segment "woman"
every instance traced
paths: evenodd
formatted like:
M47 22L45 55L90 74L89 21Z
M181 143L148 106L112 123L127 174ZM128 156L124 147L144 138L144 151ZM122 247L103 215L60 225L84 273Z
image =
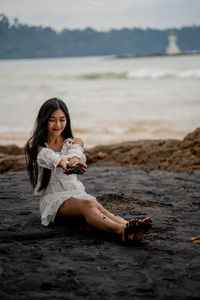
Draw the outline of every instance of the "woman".
M92 196L86 193L83 185L77 178L77 174L84 174L87 168L85 156L83 152L83 141L78 138L74 138L72 133L69 113L65 104L61 99L53 98L46 101L40 108L36 121L36 125L32 136L27 143L26 148L26 153L27 165L31 183L34 188L34 194L42 196L40 203L40 211L42 224L47 227L50 222L65 218L69 219L79 217L84 217L86 221L90 226L99 230L116 234L121 236L122 241L127 242L137 241L142 239L144 234L152 225L152 221L149 217L142 220L134 219L128 222L122 218L111 213L107 210Z

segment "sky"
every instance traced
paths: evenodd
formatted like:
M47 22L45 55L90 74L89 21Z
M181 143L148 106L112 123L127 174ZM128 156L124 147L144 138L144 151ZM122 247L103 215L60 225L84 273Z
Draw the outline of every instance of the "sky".
M153 28L162 29L175 27L178 28L185 26L200 25L200 0L0 0L0 12L6 15L11 21L18 17L20 23L31 25L40 25L46 27L51 27L60 32L63 28L72 29L83 29L91 27L99 31L106 31L111 29L132 28L136 27L145 28Z

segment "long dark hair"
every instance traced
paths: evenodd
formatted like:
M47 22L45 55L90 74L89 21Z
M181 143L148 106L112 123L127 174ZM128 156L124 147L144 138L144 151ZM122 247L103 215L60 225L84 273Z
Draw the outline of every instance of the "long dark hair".
M69 113L66 105L61 99L55 98L51 98L42 105L40 109L37 117L33 134L26 144L25 149L25 153L27 165L28 172L32 186L35 187L37 183L38 175L38 167L37 162L38 146L46 147L45 142L47 142L48 133L47 128L47 124L49 119L54 111L60 109L65 113L67 123L65 128L61 134L64 138L72 138L73 136L71 128L71 123ZM44 168L42 177L41 186L39 187L39 191L46 188L49 182L51 174L51 170Z

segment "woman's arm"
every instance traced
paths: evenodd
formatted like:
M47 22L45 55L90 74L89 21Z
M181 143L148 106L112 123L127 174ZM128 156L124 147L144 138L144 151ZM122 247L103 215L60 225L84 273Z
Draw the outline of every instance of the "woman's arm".
M82 140L83 139L77 138L73 138L72 143L73 144L69 144L67 156L66 157L68 158L70 165L75 166L81 163L82 166L81 169L78 174L82 174L86 172L87 166L85 163L86 162L86 158L83 152L84 152L84 144Z
M80 162L81 156L82 156L80 152L80 150L79 148L77 152L77 149L75 148L77 144L78 145L82 148L84 147L84 144L82 139L78 138L74 138L72 144L73 145L75 145L75 147L71 147L70 151L69 149L69 154L73 155L73 151L75 156L70 157L69 159L69 163L73 166ZM71 154L70 152L71 149ZM77 153L77 157L76 155Z
M66 169L66 165L68 161L61 158L59 154L55 153L52 149L46 148L44 148L40 146L38 148L37 162L39 166L45 168L50 169L54 169L57 167L62 167L65 171Z
M85 163L86 162L86 158L83 152L83 141L80 139L76 138L75 140L74 138L72 144L69 145L69 148L66 154L67 155L61 155L57 153L55 153L52 149L48 148L44 148L40 146L38 148L37 162L39 166L44 168L56 170L56 167L61 167L67 175L68 171L67 166L67 164L72 164L70 165L74 166L79 163L79 162L83 164L82 172L81 173L85 172L87 167Z

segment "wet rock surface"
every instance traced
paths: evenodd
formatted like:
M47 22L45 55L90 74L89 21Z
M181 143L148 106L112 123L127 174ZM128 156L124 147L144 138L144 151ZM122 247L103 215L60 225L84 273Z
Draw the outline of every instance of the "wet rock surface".
M79 177L85 186L88 193L96 195L98 200L107 208L113 212L127 219L134 217L143 218L150 215L153 220L153 227L138 246L125 246L116 238L91 230L85 223L67 224L53 224L48 227L40 225L39 207L38 198L34 197L25 172L20 172L0 175L0 266L0 299L7 299L200 299L200 223L199 218L200 196L200 176L196 174L173 173L164 171L152 171L148 172L124 167L90 167L85 174Z

